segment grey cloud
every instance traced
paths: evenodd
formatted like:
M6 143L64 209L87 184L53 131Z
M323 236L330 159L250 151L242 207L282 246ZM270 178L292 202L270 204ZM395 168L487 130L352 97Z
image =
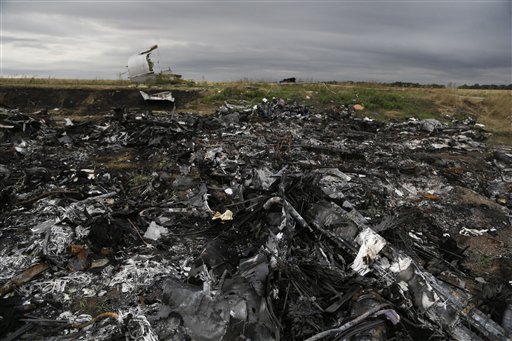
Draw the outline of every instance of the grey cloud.
M27 38L22 38L14 36L3 35L2 38L3 43L23 43L36 42L39 40L35 39Z
M125 64L128 56L155 43L159 44L160 67L170 66L186 78L221 80L230 80L244 77L274 79L289 76L320 80L340 79L390 81L511 83L511 2L458 2L436 3L421 2L327 3L230 3L215 1L196 3L157 2L125 3L35 3L28 7L6 1L4 5L4 30L8 35L4 42L4 73L42 73L57 77L116 77ZM44 60L36 65L28 52L25 58L21 52L37 48ZM84 57L76 56L77 51L84 51ZM61 60L67 56L72 60Z

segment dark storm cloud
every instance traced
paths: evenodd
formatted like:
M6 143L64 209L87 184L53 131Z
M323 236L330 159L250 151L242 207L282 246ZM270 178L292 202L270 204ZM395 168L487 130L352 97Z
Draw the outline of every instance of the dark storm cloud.
M155 54L161 68L171 67L186 78L217 80L233 80L245 78L274 80L290 76L311 80L356 80L479 83L511 83L511 5L510 1L478 2L399 2L395 1L353 2L227 2L223 1L181 2L27 2L3 1L3 73L8 74L33 74L60 77L89 77L112 78L124 70L128 56L155 43L160 45L159 53Z

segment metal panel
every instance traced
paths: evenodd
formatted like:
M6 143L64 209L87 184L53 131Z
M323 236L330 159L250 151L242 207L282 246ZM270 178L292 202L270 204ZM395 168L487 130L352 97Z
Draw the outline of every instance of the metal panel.
M145 101L151 100L162 101L167 101L174 102L175 99L173 97L171 92L170 91L166 91L158 93L152 94L145 93L144 91L140 91L140 93Z

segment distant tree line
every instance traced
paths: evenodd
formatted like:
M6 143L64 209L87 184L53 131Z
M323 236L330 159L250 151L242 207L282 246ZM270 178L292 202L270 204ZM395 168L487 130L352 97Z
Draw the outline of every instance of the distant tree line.
M447 86L439 84L432 83L434 84L423 84L411 82L406 82L396 81L398 82L388 83L383 83L386 85L394 87L398 87L415 88L444 88Z
M392 83L380 82L371 82L366 84L376 84L384 86L406 88L447 88L456 89L454 88L463 89L481 89L512 90L512 84L478 84L478 83L471 85L466 84L458 86L454 82L450 82L446 85L431 83L433 84L422 84L414 82L407 82L397 81ZM359 82L347 81L343 82L335 81L327 81L326 84L365 84L365 82Z
M424 84L409 82L399 82L399 81L391 83L381 82L365 82L343 81L344 82L337 81L326 81L325 84L358 84L362 85L363 84L375 84L384 86L395 87L418 88L446 88L446 86L445 85L437 84Z
M465 84L458 87L460 89L487 89L506 90L512 90L512 84L498 84L500 85L494 84L481 84L475 83L477 84L469 85Z
M402 82L398 81L391 83L380 83L380 84L393 87L418 88L447 88L470 89L481 89L512 90L512 84L478 84L478 83L471 85L464 84L457 87L455 83L449 81L448 85L435 84L423 84L411 82Z

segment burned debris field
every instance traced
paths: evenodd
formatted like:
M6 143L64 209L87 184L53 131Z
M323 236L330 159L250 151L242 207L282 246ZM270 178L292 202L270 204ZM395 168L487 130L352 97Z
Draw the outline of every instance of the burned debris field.
M512 147L486 143L490 133L472 116L445 121L433 119L377 120L354 109L353 101L315 109L303 101L266 97L252 103L228 100L207 115L185 110L183 104L199 94L173 92L177 104L146 105L133 88L133 103L123 102L123 95L97 106L59 108L55 100L58 90L48 90L39 102L23 107L5 104L0 110L0 337L4 340L446 340L510 340L512 329Z

